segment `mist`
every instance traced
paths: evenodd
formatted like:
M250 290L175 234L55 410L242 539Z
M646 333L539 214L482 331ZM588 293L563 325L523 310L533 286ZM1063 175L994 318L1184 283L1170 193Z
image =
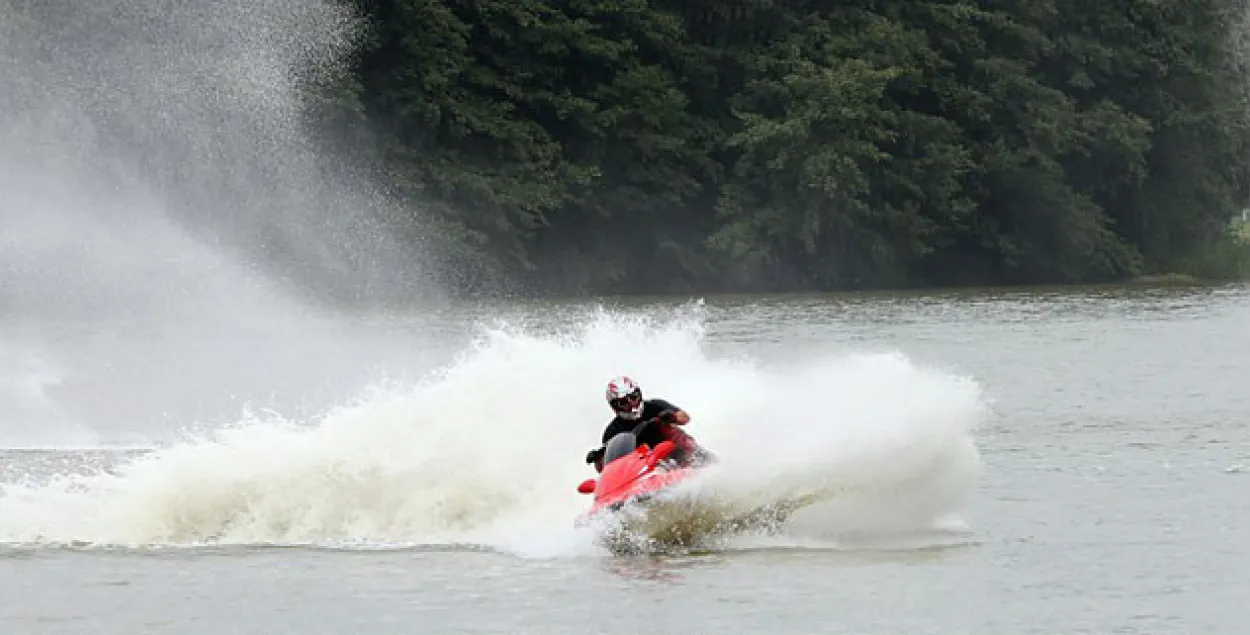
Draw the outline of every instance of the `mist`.
M340 3L292 0L228 1L209 3L109 0L85 3L0 1L0 369L0 444L89 444L230 417L244 405L321 406L378 374L381 351L402 362L422 349L404 334L367 327L358 319L361 307L402 306L412 310L442 301L425 272L420 236L394 229L405 212L362 167L325 148L334 131L317 128L303 96L308 87L331 84L348 62L364 25Z

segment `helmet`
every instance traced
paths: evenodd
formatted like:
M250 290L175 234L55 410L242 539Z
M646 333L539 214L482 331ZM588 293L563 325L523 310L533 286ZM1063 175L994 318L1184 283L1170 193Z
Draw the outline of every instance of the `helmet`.
M609 405L619 417L629 420L635 420L640 417L643 409L643 400L640 386L627 376L620 376L611 380L607 385L606 396Z

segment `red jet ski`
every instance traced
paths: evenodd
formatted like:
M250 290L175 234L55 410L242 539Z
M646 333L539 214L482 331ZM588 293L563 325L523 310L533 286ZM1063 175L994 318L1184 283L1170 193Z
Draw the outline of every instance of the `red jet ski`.
M664 441L652 448L637 442L637 434L653 421L648 421L639 425L631 432L620 433L610 439L604 451L604 467L598 479L587 479L578 486L578 493L594 495L591 509L577 520L576 525L581 526L587 523L591 518L605 510L615 511L628 502L635 501L642 502L658 491L676 484L696 472L694 467L678 467L669 457L678 447L671 441ZM710 455L700 449L698 454L710 460Z

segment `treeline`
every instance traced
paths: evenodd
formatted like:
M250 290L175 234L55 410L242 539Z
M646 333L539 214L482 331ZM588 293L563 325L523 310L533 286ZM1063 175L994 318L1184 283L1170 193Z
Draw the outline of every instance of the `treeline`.
M745 0L355 0L372 27L349 78L338 86L322 122L337 131L369 136L382 151L386 183L409 202L415 238L429 241L456 284L469 287L506 281L534 291L570 293L829 289L966 284L1095 282L1139 274L1192 269L1227 242L1230 217L1249 198L1246 70L1238 53L1244 0L1018 0L1010 2L910 0L821 2Z

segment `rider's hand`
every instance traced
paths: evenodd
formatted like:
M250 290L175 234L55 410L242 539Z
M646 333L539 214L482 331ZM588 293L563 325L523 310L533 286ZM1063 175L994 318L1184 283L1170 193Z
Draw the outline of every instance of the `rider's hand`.
M585 458L585 462L588 464L592 464L596 462L602 455L605 449L601 447L599 448L595 448L588 452Z
M656 418L660 422L666 424L671 424L675 422L675 411L671 410L666 410L658 414Z

